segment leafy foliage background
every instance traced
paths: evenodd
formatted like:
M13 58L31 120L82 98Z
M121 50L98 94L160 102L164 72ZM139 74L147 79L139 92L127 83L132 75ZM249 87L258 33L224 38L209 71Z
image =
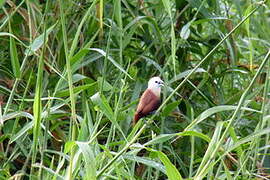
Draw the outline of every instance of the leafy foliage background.
M269 2L265 1L245 0L234 1L228 0L205 0L201 1L189 0L137 0L47 0L0 0L0 135L0 178L63 179L191 179L268 179L269 158L268 154L269 140L269 63ZM159 76L165 81L166 85L162 92L163 104L155 115L147 117L132 128L131 123L139 96L145 90L148 79L154 76Z

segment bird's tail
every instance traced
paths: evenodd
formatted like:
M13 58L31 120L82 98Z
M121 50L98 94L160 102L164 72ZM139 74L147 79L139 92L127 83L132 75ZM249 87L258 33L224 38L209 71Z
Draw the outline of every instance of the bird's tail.
M139 113L136 112L133 119L133 126L135 126L135 125L138 121L140 118L140 117Z

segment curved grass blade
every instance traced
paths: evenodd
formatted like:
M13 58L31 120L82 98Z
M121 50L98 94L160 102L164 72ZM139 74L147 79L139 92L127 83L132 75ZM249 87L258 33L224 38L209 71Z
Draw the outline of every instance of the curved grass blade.
M120 67L122 66L118 64L111 56L105 54L107 53L101 49L95 48L90 48L90 50L95 51L99 53L105 57L107 57L112 63L112 64L125 74L131 79L134 79L128 74L129 73L125 71L123 67Z
M164 165L166 170L166 175L168 176L169 180L181 180L183 179L181 175L177 169L171 162L169 159L163 152L154 150L152 149L147 148L147 150L149 150L154 153L157 154L157 155Z

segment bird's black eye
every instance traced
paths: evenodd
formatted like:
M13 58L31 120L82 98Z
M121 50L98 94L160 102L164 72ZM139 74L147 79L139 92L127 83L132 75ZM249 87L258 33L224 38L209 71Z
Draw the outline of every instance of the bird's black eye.
M158 83L158 81L155 81L155 83Z

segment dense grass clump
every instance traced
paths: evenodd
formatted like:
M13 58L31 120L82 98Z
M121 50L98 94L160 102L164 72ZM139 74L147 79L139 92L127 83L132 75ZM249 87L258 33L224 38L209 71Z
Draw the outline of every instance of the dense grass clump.
M0 179L156 179L197 179L270 179L269 135L270 131L269 96L270 50L269 2L250 0L243 1L215 0L196 1L192 0L134 0L91 0L87 1L63 0L0 0L0 160ZM154 76L160 76L164 81L166 86L162 89L162 104L156 113L140 120L133 128L131 124L139 97L146 87L148 79Z

